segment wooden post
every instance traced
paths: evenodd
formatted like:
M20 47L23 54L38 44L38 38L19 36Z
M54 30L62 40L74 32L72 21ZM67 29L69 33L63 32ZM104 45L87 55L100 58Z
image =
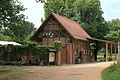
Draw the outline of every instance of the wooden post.
M110 47L110 51L111 49L110 53L110 57L112 60L112 54L113 48L112 50L113 46L111 42Z
M73 44L73 39L72 41L72 64L74 64L74 50L73 47L74 49Z
M116 46L117 46L115 42L114 46L115 50L115 60L117 60L117 51Z
M120 42L118 40L118 55L120 55Z
M50 53L49 51L48 56L47 65L49 65L49 61Z
M72 64L76 63L75 62L74 60L75 60L74 56L75 50L75 40L76 39L72 38Z
M58 53L58 64L56 65L61 65L61 51L58 51L57 55Z
M108 61L108 43L106 41L106 52L105 61Z
M72 54L73 50L72 52L73 48L72 50L72 45L70 45L70 55L69 53L70 57L70 64L72 64Z
M64 40L65 44L66 50L65 48L66 56L66 64L68 64L68 56L67 45L67 38L66 40L67 36L67 33L63 34L65 35L65 42Z

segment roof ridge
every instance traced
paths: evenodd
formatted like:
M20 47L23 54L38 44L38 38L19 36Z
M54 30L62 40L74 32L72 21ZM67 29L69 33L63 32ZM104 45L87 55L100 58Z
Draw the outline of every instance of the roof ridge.
M76 39L87 40L87 38L91 38L89 34L79 25L81 24L79 24L75 21L64 16L62 16L58 14L52 12L51 14L50 12L50 14L38 29L34 34L31 39L33 39L33 41L36 36L34 36L39 34L39 30L43 27L45 26L48 21L48 19L49 21L52 16L66 31L72 36L72 37Z
M84 37L84 38L91 38L90 35L80 26L80 24L77 23L77 22L64 16L61 16L62 15L56 14L56 13L52 13L53 16L59 21L59 23L61 23L63 25L63 27L65 27L65 29L67 29L69 33L74 37L75 39L77 35L80 38L80 37ZM71 32L70 30L68 30L68 27L69 27L69 29L72 28L73 31L75 28L78 28L78 29L76 29L76 31L72 33ZM69 22L70 24L68 24L66 22ZM73 27L72 25L76 26L76 27ZM64 25L67 24L67 26ZM82 34L79 34L81 32ZM64 20L63 22L62 20ZM62 18L60 19L60 18ZM65 21L67 21L65 22Z

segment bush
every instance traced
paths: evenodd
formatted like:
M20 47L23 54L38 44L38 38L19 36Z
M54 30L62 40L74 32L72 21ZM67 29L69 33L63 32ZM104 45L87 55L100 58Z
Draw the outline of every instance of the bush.
M0 61L0 65L22 65L17 61L11 61L9 62L5 61Z
M42 61L43 60L44 61L48 59L48 54L50 49L56 49L57 51L62 49L62 42L60 41L55 41L52 46L40 45L39 46L36 42L32 42L28 41L30 42L23 42L23 45L17 46L19 45L10 45L0 46L0 50L2 53L1 52L0 57L3 57L1 58L0 59L4 60L2 61L0 61L0 64L3 65L20 65L19 61L17 60L24 55L26 55L26 56L30 54L40 56L40 60ZM28 63L32 61L35 62L32 64L37 64L38 66L39 62L34 63L36 62L35 61L27 59L26 59ZM10 55L7 55L8 54Z
M63 49L62 48L62 42L60 41L54 41L53 45L54 49L59 50Z

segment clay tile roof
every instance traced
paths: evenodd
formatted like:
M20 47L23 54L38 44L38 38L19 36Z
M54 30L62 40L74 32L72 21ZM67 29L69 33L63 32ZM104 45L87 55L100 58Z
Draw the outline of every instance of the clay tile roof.
M39 28L34 34L31 38L33 41L39 33L39 29L40 30L42 26L43 28L45 24L46 26L47 21L52 17L56 18L54 19L57 20L60 25L63 26L63 27L70 35L76 39L85 40L91 40L101 42L113 43L115 42L105 40L97 39L90 37L90 35L76 22L63 16L57 15L59 14L51 13L48 17Z
M87 40L86 38L91 38L90 35L88 35L86 31L76 22L72 20L67 18L54 13L52 13L53 17L56 19L57 19L58 22L71 34L74 38L78 39Z
M39 28L34 34L31 39L35 40L34 39L35 35L39 34L39 30L40 30L42 26L44 26L49 19L49 18L54 17L55 19L55 21L56 19L58 23L63 26L66 31L73 37L77 39L86 40L88 40L88 38L91 38L90 35L88 35L86 31L76 22L72 20L67 18L54 13L51 13L48 17Z

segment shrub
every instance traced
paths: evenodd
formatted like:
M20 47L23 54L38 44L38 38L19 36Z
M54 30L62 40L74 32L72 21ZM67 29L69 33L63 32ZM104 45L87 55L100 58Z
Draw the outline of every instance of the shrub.
M8 45L0 46L0 54L2 58L0 58L0 60L4 60L5 59L5 61L1 61L0 64L7 65L17 65L21 64L17 61L22 60L20 59L22 55L28 55L32 53L32 55L38 55L41 61L42 60L47 60L48 58L48 54L50 49L56 49L58 51L62 49L62 42L60 41L56 41L52 44L54 45L49 46L43 45L39 45L35 42L29 42L31 41L27 42L22 42L23 44L19 46L20 45ZM30 61L27 61L27 62L31 61L30 62L33 60L25 59ZM11 60L8 60L9 58ZM9 54L11 55L6 55ZM6 60L7 57L8 59Z
M59 50L63 49L62 48L62 42L60 41L54 41L53 45L54 49Z

